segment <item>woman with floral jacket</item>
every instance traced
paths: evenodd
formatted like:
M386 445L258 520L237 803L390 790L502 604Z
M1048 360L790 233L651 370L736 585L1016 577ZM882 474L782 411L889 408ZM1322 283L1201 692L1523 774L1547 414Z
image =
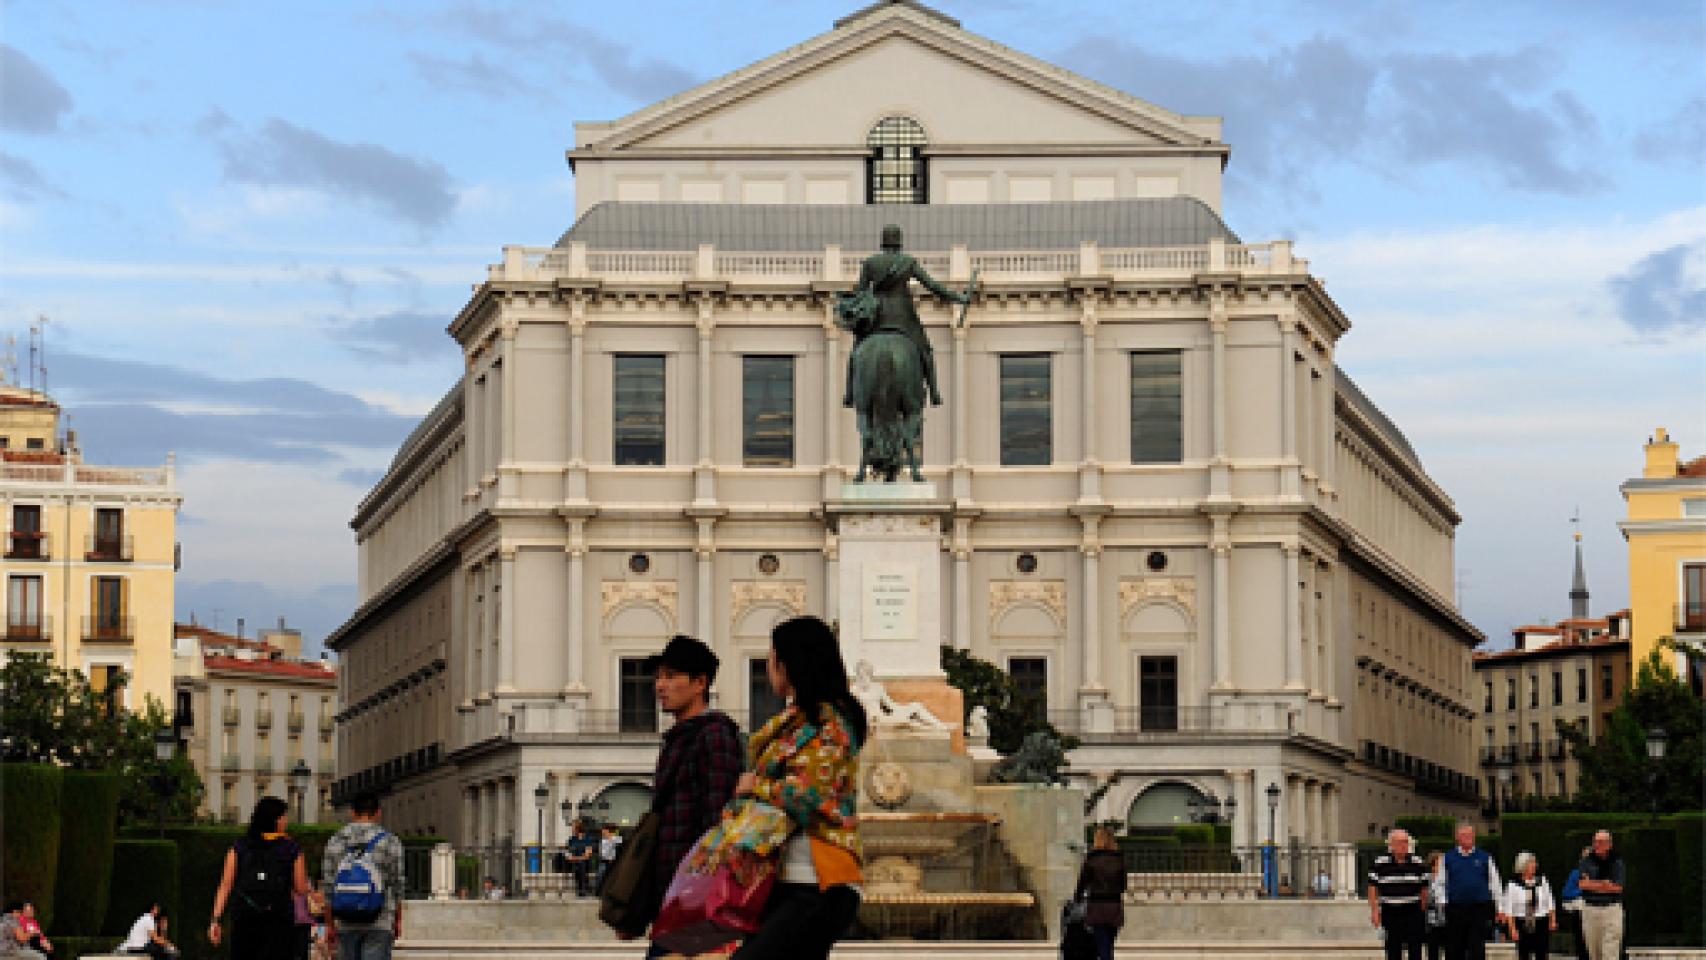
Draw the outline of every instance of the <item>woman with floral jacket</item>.
M822 620L810 616L788 620L774 628L768 662L768 682L789 705L750 739L751 770L742 776L736 790L786 812L794 828L781 850L779 873L760 928L734 955L734 960L820 960L849 928L859 911L862 855L856 818L859 752L867 736L866 712L851 692L835 634Z

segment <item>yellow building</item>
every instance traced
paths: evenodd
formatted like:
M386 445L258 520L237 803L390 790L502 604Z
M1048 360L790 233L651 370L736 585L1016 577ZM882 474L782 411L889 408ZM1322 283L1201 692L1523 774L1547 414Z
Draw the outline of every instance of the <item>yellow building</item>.
M1683 648L1692 648L1697 658L1706 642L1706 455L1684 462L1679 458L1679 447L1661 426L1646 445L1643 476L1626 481L1620 488L1628 505L1627 519L1619 525L1628 543L1632 628L1632 655L1635 665L1642 662L1662 637L1673 637Z
M60 433L60 407L42 392L0 385L0 523L4 524L1 567L6 587L0 603L6 629L0 637L0 659L22 652L50 654L55 663L79 669L102 689L120 669L132 678L121 696L124 706L139 710L150 695L169 708L172 701L172 661L176 552L175 521L183 498L176 490L172 458L160 467L114 467L85 463L72 435Z

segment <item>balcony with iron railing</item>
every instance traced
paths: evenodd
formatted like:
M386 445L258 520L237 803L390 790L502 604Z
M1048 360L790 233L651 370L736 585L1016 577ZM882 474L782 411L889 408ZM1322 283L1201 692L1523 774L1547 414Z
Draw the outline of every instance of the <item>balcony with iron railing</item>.
M323 737L331 735L335 730L335 718L328 715L324 715L319 718L319 730Z
M1551 760L1562 760L1566 758L1567 754L1567 746L1566 742L1560 739L1547 740L1547 753Z
M254 768L256 773L262 775L269 775L273 772L274 766L273 757L269 754L263 754L255 758Z
M305 727L305 719L304 714L298 712L290 712L287 717L287 729L292 733L301 733Z
M224 725L229 726L236 726L240 725L241 715L239 708L235 707L224 707L222 713L222 717Z
M82 616L82 638L85 642L106 643L129 643L134 640L135 618L127 615L119 616L106 613Z
M131 535L105 536L96 534L86 537L85 560L89 562L128 562L133 559L134 539Z
M1525 757L1528 762L1534 763L1542 761L1544 753L1543 744L1537 740L1525 745L1524 747Z
M224 753L221 758L221 769L228 771L236 771L241 769L241 759L239 755L235 753Z
M258 730L270 730L273 725L273 718L271 712L263 710L257 713L255 720L255 725Z
M1706 638L1706 600L1687 600L1674 605L1674 633L1679 637L1684 636Z
M26 615L14 615L9 611L5 626L5 641L11 643L31 643L48 642L53 639L53 621L51 615L37 615L33 617Z
M7 535L5 559L17 561L47 561L53 559L51 534L40 531L12 531Z

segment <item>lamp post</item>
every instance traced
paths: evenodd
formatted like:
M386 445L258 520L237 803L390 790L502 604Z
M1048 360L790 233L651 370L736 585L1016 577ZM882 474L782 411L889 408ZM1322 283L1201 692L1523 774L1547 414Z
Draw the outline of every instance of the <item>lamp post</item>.
M543 847L543 821L544 813L548 806L550 793L548 786L544 782L540 782L533 792L536 809L536 845Z
M1662 773L1662 767L1667 745L1667 735L1662 727L1653 727L1647 731L1646 738L1647 755L1650 762L1646 777L1648 792L1651 802L1652 817L1656 819L1660 803L1658 788Z
M178 737L175 727L162 726L154 735L155 756L160 765L160 772L155 776L153 785L159 798L157 810L157 825L159 836L164 837L163 827L166 803L176 784L167 766L177 753Z
M1498 819L1504 809L1510 806L1511 802L1510 787L1515 774L1510 761L1501 761L1496 767L1496 774L1499 785L1498 795L1495 799L1494 820Z
M313 773L303 759L299 758L290 772L289 777L298 797L297 822L306 823L306 795L311 783Z
M1269 822L1268 841L1263 850L1263 862L1264 882L1268 889L1270 898L1278 898L1277 853L1275 845L1276 816L1282 790L1275 782L1271 782L1265 790L1269 813Z

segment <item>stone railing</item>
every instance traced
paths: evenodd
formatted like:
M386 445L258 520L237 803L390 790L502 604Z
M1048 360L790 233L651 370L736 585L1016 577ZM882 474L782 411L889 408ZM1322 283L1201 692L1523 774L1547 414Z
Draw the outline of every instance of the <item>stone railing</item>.
M717 281L738 284L807 284L815 281L846 282L855 279L868 252L845 251L835 244L818 251L755 252L718 250L708 243L690 251L593 250L576 241L565 247L537 248L506 246L502 263L488 267L489 281L624 280L634 282ZM1293 257L1290 240L1244 246L1213 239L1208 244L1176 247L1103 248L1091 242L1074 249L991 251L973 251L960 244L947 251L920 251L913 254L928 272L945 280L966 281L975 270L982 279L1001 282L1100 276L1116 280L1187 278L1204 273L1307 275L1308 261Z
M175 459L169 455L167 464L162 467L112 467L67 462L60 464L0 463L0 482L12 482L42 484L68 484L173 488L175 480Z

